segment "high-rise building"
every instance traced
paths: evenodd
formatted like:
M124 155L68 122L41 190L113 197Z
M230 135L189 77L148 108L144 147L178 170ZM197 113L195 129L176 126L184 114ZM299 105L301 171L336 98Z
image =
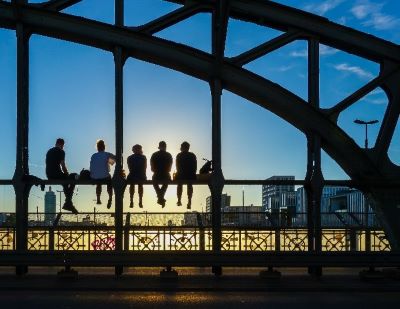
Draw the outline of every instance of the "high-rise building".
M348 190L348 188L347 187L339 186L325 186L323 189L321 199L321 212L329 212L330 210L330 203L329 205L330 198ZM307 201L305 189L304 187L301 187L297 189L296 194L296 212L299 213L306 213L307 211Z
M324 226L335 224L348 223L357 220L360 222L371 224L373 220L372 210L368 205L362 192L361 191L342 186L327 186L323 188L321 199L321 224ZM306 215L300 215L307 213L307 201L304 186L296 190L296 204L297 218L296 216L297 223L306 223ZM369 214L365 214L366 211Z
M296 207L296 196L295 189L294 185L262 185L262 208L265 213L265 211L269 212L280 211L281 209L285 209L289 211L294 211ZM295 180L295 176L272 176L266 180Z
M54 221L55 217L56 209L56 196L55 192L53 192L51 187L50 185L49 192L48 190L45 194L44 203L45 217L45 221L48 222Z
M226 194L222 194L221 197L221 210L222 210L226 207L231 205L231 196L230 196ZM209 195L206 199L206 212L211 212L212 210L212 197L210 196Z

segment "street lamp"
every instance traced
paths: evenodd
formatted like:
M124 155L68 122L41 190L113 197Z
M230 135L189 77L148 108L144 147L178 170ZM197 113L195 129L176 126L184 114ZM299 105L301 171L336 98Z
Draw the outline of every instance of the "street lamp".
M353 121L355 122L354 123L362 125L365 125L365 149L368 149L368 125L370 125L375 124L379 122L378 120L365 121L357 119ZM366 226L368 226L368 222L369 216L368 211L369 213L369 205L364 196L364 219ZM369 231L367 228L366 232L366 236L368 240L369 238Z
M354 123L362 125L365 125L365 149L368 149L368 125L370 125L375 124L379 122L378 120L364 121L359 119L355 119L354 122Z

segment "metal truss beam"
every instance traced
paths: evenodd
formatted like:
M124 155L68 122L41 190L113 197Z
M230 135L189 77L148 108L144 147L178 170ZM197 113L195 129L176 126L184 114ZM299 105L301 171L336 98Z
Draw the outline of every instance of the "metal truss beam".
M256 47L237 56L231 58L231 62L239 66L243 66L248 63L257 59L292 42L299 38L301 36L301 32L297 31L290 31L283 34L271 40Z
M400 71L400 67L396 67L389 71L383 72L377 77L372 80L368 83L353 93L331 108L326 110L326 113L336 122L339 115L342 112L346 109L351 106L363 97L378 87L383 85L386 80L396 72Z
M175 70L202 80L232 92L271 111L307 135L318 136L318 147L322 147L343 169L355 182L362 184L362 189L383 202L378 203L376 207L384 209L382 217L390 223L387 229L393 248L400 248L400 228L398 224L400 199L399 195L388 198L395 190L387 191L377 188L375 184L381 182L387 187L395 187L400 177L400 168L390 162L385 152L393 135L394 118L399 114L399 96L396 83L400 78L397 73L384 83L383 89L393 95L380 133L381 139L376 150L364 151L344 132L316 105L309 104L294 94L276 84L233 64L223 57L228 16L234 17L264 25L273 25L284 30L297 29L321 43L341 49L375 61L400 64L400 47L394 44L330 22L322 18L267 1L226 0L222 2L203 1L212 11L218 6L220 16L214 22L213 52L211 55L193 48L174 43L126 28L121 25L116 26L26 5L15 6L7 2L0 1L0 26L16 30L18 24L22 24L29 32L83 44L113 52L120 47L124 52L124 56L132 57ZM392 242L396 237L398 242Z
M200 12L204 6L204 5L200 3L198 4L192 4L186 5L176 10L150 22L141 26L137 27L133 27L131 28L139 31L150 35L158 32L167 28L188 18Z
M388 106L384 116L375 147L375 156L376 162L385 162L387 155L396 127L400 120L400 92L399 88L400 80L400 71L396 65L395 68L388 68L387 70L390 72L394 70L396 73L388 77L384 82L382 86L388 97Z
M127 29L119 28L102 23L63 14L26 7L20 11L20 19L35 33L79 43L107 50L112 52L115 46L123 46L127 56L133 57L179 71L205 81L209 82L214 78L213 74L215 65L213 56L198 50L149 36ZM385 175L385 171L380 170L359 147L356 143L322 113L300 98L280 86L250 72L240 68L225 61L221 66L220 75L224 88L271 111L305 133L310 132L316 132L322 137L322 147L354 180L375 181ZM0 25L15 29L17 21L11 5L0 1ZM399 173L399 168L391 169Z
M390 59L395 62L400 63L400 47L395 44L361 32L345 26L334 23L325 18L270 1L262 0L230 0L230 17L277 29L283 31L287 32L294 28L302 31L308 35L318 37L320 43L378 62L384 59ZM170 2L182 4L188 0L163 0ZM196 2L210 3L212 1L196 0L190 0Z

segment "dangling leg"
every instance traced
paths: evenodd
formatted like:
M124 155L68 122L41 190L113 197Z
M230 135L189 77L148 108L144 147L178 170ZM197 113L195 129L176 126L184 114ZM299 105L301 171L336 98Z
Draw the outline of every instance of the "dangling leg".
M130 187L129 191L130 193L130 208L133 208L134 204L133 201L135 190L135 185L131 184ZM140 195L140 192L139 193Z
M139 201L139 207L142 208L143 208L142 200L143 198L143 185L141 184L138 185Z
M191 209L191 204L193 193L193 186L192 184L188 184L187 186L187 190L188 200L187 209Z
M177 202L177 206L182 206L181 199L182 196L183 186L182 184L178 184L177 187L177 196L178 200Z
M161 204L163 209L165 206L166 201L164 197L167 189L168 188L168 184L163 184L160 190Z
M113 190L112 185L111 183L107 183L107 188L108 196L109 196L107 204L107 208L110 209L112 204L112 200Z
M96 192L97 202L95 203L100 204L101 204L101 197L100 199L102 191L102 186L101 184L97 184L96 187Z

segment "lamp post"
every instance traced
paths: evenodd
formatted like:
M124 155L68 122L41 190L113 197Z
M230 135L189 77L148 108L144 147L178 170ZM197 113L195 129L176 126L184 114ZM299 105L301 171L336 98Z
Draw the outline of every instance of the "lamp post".
M368 125L370 125L375 124L379 122L378 120L364 121L359 119L355 119L354 122L354 123L362 125L365 125L365 149L368 149Z
M368 149L368 125L372 125L378 123L379 121L375 119L376 120L365 121L358 119L354 119L354 123L362 125L365 125L365 149ZM368 222L369 216L368 211L369 213L369 205L364 196L364 222L365 226L368 227ZM365 236L366 250L369 251L370 245L370 233L368 229L369 228L367 228Z

